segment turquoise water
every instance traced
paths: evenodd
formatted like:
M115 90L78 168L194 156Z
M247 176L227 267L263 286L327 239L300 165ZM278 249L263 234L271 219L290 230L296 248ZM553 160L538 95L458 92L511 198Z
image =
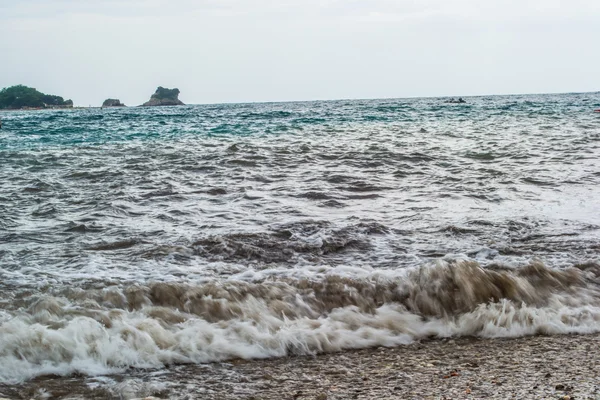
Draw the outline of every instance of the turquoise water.
M518 125L526 127L542 120L548 122L561 120L554 128L563 125L575 129L594 129L593 125L586 128L586 123L596 124L598 119L589 113L600 106L597 93L582 94L470 97L468 104L446 104L443 99L353 100L276 103L230 104L156 108L130 107L126 108L30 111L5 113L5 127L1 137L0 149L45 146L69 146L87 144L100 144L149 139L170 140L191 136L252 135L277 134L297 134L319 130L326 134L330 130L357 127L374 128L381 124L391 124L406 127L436 125L442 122L454 125L464 123L476 125L482 130L491 124L505 123L509 126ZM524 119L516 123L515 118Z
M598 247L600 233L600 123L600 93L467 98L467 104L447 104L440 98L182 106L178 107L20 111L1 113L0 153L0 379L7 387L43 374L126 375L129 368L160 369L166 365L316 353L381 345L393 346L432 336L518 336L538 333L593 332L600 330Z

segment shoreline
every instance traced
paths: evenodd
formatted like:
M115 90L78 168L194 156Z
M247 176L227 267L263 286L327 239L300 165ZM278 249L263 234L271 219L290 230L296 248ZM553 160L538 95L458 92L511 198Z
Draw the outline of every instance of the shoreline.
M19 385L0 385L0 398L21 399L40 399L49 394L55 399L103 399L118 398L129 399L151 397L166 399L298 399L460 399L503 398L536 399L600 399L600 356L596 350L600 333L583 335L535 336L507 339L462 338L424 341L393 348L373 348L310 356L255 360L235 360L230 362L198 365L180 365L152 371L132 370L127 374L101 377L41 377Z

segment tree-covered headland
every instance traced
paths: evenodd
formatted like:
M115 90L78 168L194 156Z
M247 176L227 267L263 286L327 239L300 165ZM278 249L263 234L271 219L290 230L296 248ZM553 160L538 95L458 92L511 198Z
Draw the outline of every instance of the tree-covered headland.
M35 108L70 108L74 106L72 100L65 100L60 96L45 94L33 88L22 85L16 85L0 90L0 109L12 109Z

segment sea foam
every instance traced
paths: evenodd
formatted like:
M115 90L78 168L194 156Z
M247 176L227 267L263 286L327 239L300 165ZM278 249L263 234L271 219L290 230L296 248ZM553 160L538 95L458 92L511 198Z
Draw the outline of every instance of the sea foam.
M590 265L564 270L552 270L538 263L515 269L485 269L474 262L461 261L451 264L442 262L409 271L395 272L346 270L317 274L305 272L307 277L249 282L231 279L201 284L160 283L96 290L66 290L46 296L22 300L22 306L0 324L0 382L16 383L44 374L66 375L74 372L93 375L121 372L129 368L159 368L168 364L214 362L239 358L246 359L303 355L379 346L396 346L427 338L442 338L462 336L509 337L537 334L587 333L600 331L600 291L598 287L598 266Z

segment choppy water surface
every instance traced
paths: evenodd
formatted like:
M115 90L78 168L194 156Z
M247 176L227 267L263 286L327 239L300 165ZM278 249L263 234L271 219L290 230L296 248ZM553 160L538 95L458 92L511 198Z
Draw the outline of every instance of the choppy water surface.
M591 112L600 105L600 93L469 98L467 104L446 104L440 99L378 100L21 112L4 113L0 144L0 383L17 383L44 374L90 374L124 373L128 368L160 368L165 365L315 353L379 345L392 346L431 336L515 336L538 333L589 332L600 330L600 115Z

